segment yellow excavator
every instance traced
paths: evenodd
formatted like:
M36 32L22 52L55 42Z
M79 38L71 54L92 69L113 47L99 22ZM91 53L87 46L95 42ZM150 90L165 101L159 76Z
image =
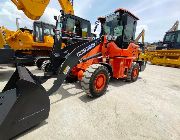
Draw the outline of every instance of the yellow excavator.
M17 27L17 31L13 31L6 28L2 26L1 28L0 26L1 37L0 35L0 40L3 40L0 45L1 49L0 56L0 64L4 64L16 62L14 60L15 57L24 58L31 58L32 62L34 58L38 56L44 56L49 55L52 49L53 43L54 43L53 36L54 35L53 30L56 27L53 25L38 21L35 21L33 24L33 30L32 30L25 28L19 28L18 22L17 24L16 22L18 29ZM8 52L12 52L13 51L15 52L11 55L8 54ZM5 57L3 53L7 53L6 57ZM4 45L6 45L6 48L4 48ZM7 46L9 46L8 48L7 50Z
M17 31L13 31L9 30L4 27L0 28L0 29L3 34L1 37L1 40L5 40L6 44L8 44L12 50L8 49L11 53L13 49L15 51L14 53L16 57L31 57L32 60L36 59L36 64L40 69L42 64L46 59L47 59L52 49L54 41L53 37L54 33L53 29L56 27L53 25L38 21L33 22L33 30L31 30L24 28L20 28L19 29L17 19L16 21L18 29ZM91 26L90 22L74 15L73 5L73 1L65 0L59 0L59 2L61 6L63 11L63 15L64 19L61 26L62 30L61 32L63 37L63 42L61 47L64 48L66 43L67 45L73 41L68 39L73 36L84 37L84 38L91 37ZM19 10L23 10L26 15L31 19L36 20L40 18L40 14L41 16L45 10L45 8L49 2L49 0L43 1L30 1L12 0L12 2L16 5ZM13 57L9 55L9 59L6 57L1 53L0 52L0 57L1 63L7 63L7 60L13 60L14 57ZM1 48L3 48L3 45L1 45ZM9 61L10 64L13 61ZM2 50L5 51L5 49Z
M158 46L156 46L156 50L151 51L149 50L148 49L145 53L145 55L141 55L141 58L145 60L150 62L151 64L158 65L174 67L180 67L180 30L178 30L179 21L176 21L174 25L167 31L165 35L162 43L161 44L160 42Z

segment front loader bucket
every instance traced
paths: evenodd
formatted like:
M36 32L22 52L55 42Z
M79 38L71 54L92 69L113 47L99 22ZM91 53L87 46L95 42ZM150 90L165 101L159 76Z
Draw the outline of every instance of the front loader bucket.
M17 135L34 126L45 120L49 116L50 106L50 102L49 97L46 93L46 90L40 85L38 81L36 81L32 74L24 67L18 66L16 70L5 87L1 93L0 91L0 140L4 140L12 138Z

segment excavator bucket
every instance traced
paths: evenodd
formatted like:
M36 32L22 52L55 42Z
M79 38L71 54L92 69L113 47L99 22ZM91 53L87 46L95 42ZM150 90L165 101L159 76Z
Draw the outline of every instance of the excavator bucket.
M3 140L9 139L40 123L45 120L49 116L50 106L50 102L49 97L46 93L46 91L43 87L25 67L18 66L16 70L5 87L1 93L0 91L0 139Z

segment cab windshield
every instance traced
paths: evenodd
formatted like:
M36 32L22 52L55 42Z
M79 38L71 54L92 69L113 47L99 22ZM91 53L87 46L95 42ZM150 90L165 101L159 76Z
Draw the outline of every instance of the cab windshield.
M112 14L112 15L106 17L106 21L104 25L104 30L106 35L119 36L123 35L122 34L123 29L123 25L121 23L118 19L117 15L116 14Z
M175 33L170 33L166 34L165 39L164 37L164 42L174 42L175 40Z

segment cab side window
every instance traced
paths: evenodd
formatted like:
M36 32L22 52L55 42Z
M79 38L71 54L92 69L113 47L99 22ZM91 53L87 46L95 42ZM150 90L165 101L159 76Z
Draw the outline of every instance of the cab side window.
M134 19L130 17L128 17L127 26L126 24L125 30L125 34L124 41L126 42L130 42L128 41L134 40L134 36L135 28L133 27L136 27L136 21L134 21Z
M75 23L74 19L68 18L67 21L66 31L69 32L74 32Z
M38 42L42 42L43 41L42 32L42 28L37 26L36 27L36 41Z
M88 25L86 24L82 24L82 35L83 39L84 37L88 37Z

